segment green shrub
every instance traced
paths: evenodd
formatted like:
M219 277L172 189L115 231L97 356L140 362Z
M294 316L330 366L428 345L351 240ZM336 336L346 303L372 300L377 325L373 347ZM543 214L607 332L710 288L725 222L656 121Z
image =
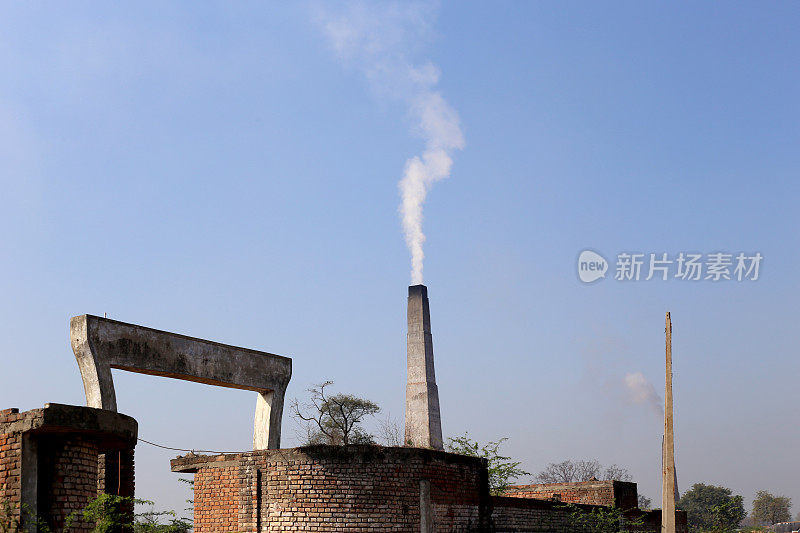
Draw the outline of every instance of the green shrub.
M639 518L634 519L625 517L624 511L617 507L608 507L596 506L588 511L574 504L565 504L562 508L568 512L568 519L571 530L589 533L614 533L625 532L643 525L643 520Z

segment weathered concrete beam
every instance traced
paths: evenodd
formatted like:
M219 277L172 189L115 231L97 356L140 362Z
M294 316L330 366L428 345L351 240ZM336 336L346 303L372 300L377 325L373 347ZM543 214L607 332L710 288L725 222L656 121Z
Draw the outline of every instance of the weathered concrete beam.
M258 392L254 430L254 449L276 448L280 447L280 437L284 395L292 373L291 359L273 354L219 343L89 315L72 317L70 327L72 348L79 366L84 386L87 406L116 411L117 405L111 369L118 369L138 373L180 379L224 387Z

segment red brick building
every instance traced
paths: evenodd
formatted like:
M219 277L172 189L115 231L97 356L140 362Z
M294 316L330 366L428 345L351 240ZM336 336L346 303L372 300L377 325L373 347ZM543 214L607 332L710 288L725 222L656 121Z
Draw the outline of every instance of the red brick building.
M0 410L0 501L10 505L14 519L30 523L38 516L54 531L62 531L67 515L75 511L80 511L99 494L106 493L127 496L134 496L134 450L138 428L136 421L128 416L105 410L57 404L46 404L44 408L21 413L16 409ZM94 525L77 520L69 531L91 531Z
M572 532L576 529L568 516L575 508L588 512L602 507L633 505L624 514L623 522L641 521L643 526L631 527L631 531L660 532L660 511L645 512L636 509L637 493L635 483L607 482L575 484L538 490L537 486L515 487L517 497L490 497L486 464L482 459L426 449L371 446L315 446L292 449L268 450L212 456L187 455L171 461L172 471L195 474L195 533L303 531L343 532L348 531L447 532L466 531L520 532L525 531ZM686 531L685 513L678 516L679 531ZM567 500L577 505L571 509L564 508Z

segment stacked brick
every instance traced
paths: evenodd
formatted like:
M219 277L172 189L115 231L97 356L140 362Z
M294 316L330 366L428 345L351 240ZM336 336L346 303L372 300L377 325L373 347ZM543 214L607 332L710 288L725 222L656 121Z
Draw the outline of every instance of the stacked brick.
M638 510L638 492L636 483L609 480L605 481L592 480L584 482L523 485L511 486L503 497L493 498L492 520L496 531L571 531L568 513L563 510L564 504L574 504L580 509L589 512L598 507L615 507L623 511L624 530L640 532L661 532L661 510L644 511ZM683 533L688 531L685 511L676 511L677 532Z
M238 527L240 500L240 479L239 475L240 465L239 461L218 461L212 467L200 469L195 476L194 483L194 517L195 531L238 531ZM223 459L227 456L217 456Z
M488 518L488 491L485 462L479 459L425 449L403 448L385 448L369 446L331 447L323 446L281 450L264 450L234 455L182 457L172 461L173 471L195 472L195 533L236 531L243 532L304 531L336 532L375 531L420 532L423 510L429 514L436 531L477 531L485 529ZM423 501L421 482L429 482L428 501Z
M638 507L638 497L637 488L635 483L610 480L604 481L592 480L583 482L517 485L509 487L504 496L545 500L556 500L567 503L609 506L615 506L621 509L633 509Z
M589 526L583 530L570 518L570 514L575 511L592 512L603 506L584 504L573 504L573 508L565 509L565 503L552 500L540 500L532 498L500 497L492 497L491 529L493 533L534 532L561 533L590 533L597 528ZM634 533L657 533L661 531L661 510L643 511L632 509L621 514L619 530ZM676 511L676 525L678 533L688 533L686 512Z
M135 481L135 472L134 449L122 449L124 450L110 451L98 454L97 489L97 494L104 494L125 495L132 496L134 493Z
M80 519L80 511L97 496L97 446L83 437L48 440L38 451L44 452L48 458L47 465L40 478L40 483L44 482L44 501L40 504L39 515L46 518L51 528L57 531L62 530L68 515L75 513L77 518L73 523L71 530L82 531L89 531L94 527Z
M492 497L493 506L491 518L492 522L492 530L499 533L524 531L529 532L567 532L572 530L569 518L569 514L566 510L559 508L562 504L556 505L552 502L533 499L527 499L507 497Z
M19 518L21 491L21 433L0 433L0 516L4 513L7 508L12 514L11 518ZM22 418L18 409L5 409L0 412L0 425L16 422Z

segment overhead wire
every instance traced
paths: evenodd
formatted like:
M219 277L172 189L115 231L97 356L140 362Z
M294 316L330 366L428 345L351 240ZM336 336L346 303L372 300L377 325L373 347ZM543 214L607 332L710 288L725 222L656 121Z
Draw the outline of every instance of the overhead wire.
M221 451L211 450L189 449L172 447L160 444L153 442L137 437L137 440L150 445L160 448L175 451L181 451L193 453L201 453L224 454L232 454L247 453L243 451Z

